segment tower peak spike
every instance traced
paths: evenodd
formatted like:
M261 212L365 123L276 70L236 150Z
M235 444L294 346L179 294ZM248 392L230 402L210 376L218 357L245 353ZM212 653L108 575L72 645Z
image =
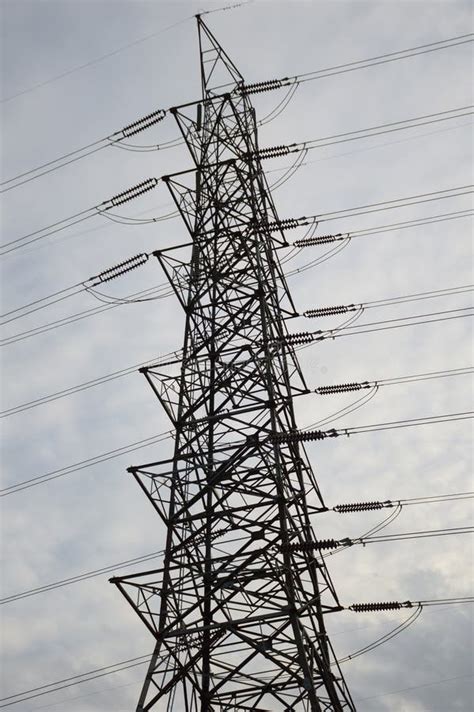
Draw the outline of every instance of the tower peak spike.
M201 78L203 97L204 98L218 89L221 91L223 87L228 86L230 91L237 85L244 82L243 77L238 69L203 20L201 14L196 15L198 27L201 73Z

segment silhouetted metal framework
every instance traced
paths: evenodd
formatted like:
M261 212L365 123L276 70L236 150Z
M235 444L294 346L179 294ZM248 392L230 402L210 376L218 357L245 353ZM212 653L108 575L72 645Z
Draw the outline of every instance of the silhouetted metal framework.
M285 342L285 319L296 313L274 248L286 242L283 232L267 227L279 220L259 160L255 112L243 88L243 77L198 16L203 98L196 111L195 103L173 111L196 167L165 179L191 237L190 246L155 252L186 315L182 361L141 369L177 430L173 458L129 468L168 528L163 568L112 579L157 640L137 709L183 712L355 710L325 630L324 615L341 608L323 559L318 551L294 554L289 545L316 540L308 515L326 509L302 443L281 441L277 433L296 430L292 397L308 391L292 346ZM230 91L222 96L222 84Z

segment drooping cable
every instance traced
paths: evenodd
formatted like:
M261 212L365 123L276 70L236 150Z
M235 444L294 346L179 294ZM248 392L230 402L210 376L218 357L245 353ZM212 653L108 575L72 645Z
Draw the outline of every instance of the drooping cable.
M474 411L466 411L464 412L452 413L409 419L403 419L395 421L391 421L337 429L333 428L328 430L307 430L303 429L292 431L283 431L272 434L267 438L276 444L288 444L302 442L317 441L351 435L417 426L452 422L474 418Z
M474 114L472 104L454 109L445 110L398 121L386 123L352 131L348 131L319 138L293 143L286 146L268 147L260 150L257 155L262 159L267 159L295 153L304 152L305 157L307 151L326 147L342 143L374 137L386 134L465 117Z
M294 553L306 553L315 551L338 550L342 547L351 547L357 545L361 545L365 546L372 543L384 543L436 537L461 535L474 533L474 526L467 526L465 527L458 527L395 533L393 534L374 534L364 537L354 538L330 539L307 541L282 545L281 544L280 549Z
M45 324L12 335L0 340L0 346L3 347L47 332L89 317L94 316L115 307L127 304L131 304L144 301L163 299L169 297L174 291L166 284L161 284L150 288L129 294L121 298L109 298L105 306L97 306Z
M474 285L461 285L449 288L445 288L418 293L410 294L358 303L353 303L305 310L300 316L310 319L315 318L321 318L355 312L359 310L365 311L366 309L377 308L419 301L423 301L435 298L468 293L473 291Z
M137 372L141 367L155 365L160 360L155 358L134 365L123 369L106 374L102 376L37 398L10 408L4 410L0 412L0 418L8 417L57 400L109 382Z
M288 344L290 346L304 347L314 343L329 339L334 339L352 335L358 335L393 329L404 328L408 326L413 326L470 317L474 316L473 307L464 307L464 308L445 310L429 313L365 323L354 326L341 326L331 329L291 333L277 340L276 343Z
M460 501L474 498L474 492L466 492L407 499L389 500L381 502L373 502L338 505L329 510L344 514L349 513L358 513L369 510L387 508L395 510L385 520L352 541L357 542L364 542L389 524L396 518L397 510L406 505L412 505L431 504L445 502ZM10 595L0 599L0 605L9 603L84 581L136 563L154 559L164 554L165 550L160 550L137 557L78 574ZM338 548L329 551L325 556L344 550L347 547L343 544Z
M150 655L148 654L143 656L139 656L95 669L54 682L11 695L0 700L2 702L16 698L20 698L16 702L26 701L28 699L52 692L60 690L75 684L80 684L84 682L127 669L136 665L140 665L149 661ZM471 597L442 599L427 601L413 602L412 606L420 604L424 607L436 605L459 605L472 603L474 599ZM33 694L46 690L48 692L40 692L40 694ZM349 606L346 610L353 610ZM30 694L32 697L25 697ZM9 705L0 705L4 707Z
M139 563L143 563L158 558L164 554L164 550L160 550L105 566L103 567L88 571L66 578L27 590L20 593L13 594L0 599L0 605L4 605L36 595L61 588L102 575L110 573Z
M170 430L165 432L134 442L128 444L72 464L16 483L0 490L0 496L5 497L44 483L63 477L93 466L102 463L148 446L156 444L173 437L174 433Z
M409 221L384 225L360 231L353 231L344 236L336 235L309 237L297 241L293 244L302 247L300 248L331 242L342 241L339 247L336 246L321 256L295 269L285 272L285 278L295 276L325 261L347 246L348 242L355 237L384 233L396 230L416 227L437 222L442 222L467 217L472 217L473 211L456 211L456 212L429 216L413 221ZM46 332L102 312L110 307L98 307L80 312L48 324L21 332L5 339L0 339L0 346L5 346ZM128 296L111 306L118 306L123 303L135 302L140 295L147 295L148 289ZM309 230L313 231L317 226L317 222L311 222ZM163 297L172 295L172 290L168 290ZM281 261L284 263L286 258Z
M124 261L93 276L86 280L42 298L37 299L29 303L11 310L1 315L2 325L4 325L22 318L44 308L51 306L68 298L99 285L117 278L146 264L150 256L148 253L140 253Z
M429 52L441 50L467 43L472 41L472 34L467 34L411 48L331 67L324 69L281 79L248 84L238 89L241 93L252 94L288 86L290 90L285 97L270 114L261 121L262 125L275 118L284 110L292 97L291 90L297 88L300 83L353 71L412 57ZM7 186L2 192L11 189L82 158L109 145L117 145L117 141L144 130L162 120L171 110L159 109L112 134L61 156L15 176L2 182L0 186ZM3 100L8 101L24 93L24 91ZM167 147L159 144L153 150ZM67 76L68 72L60 76Z
M0 246L0 257L63 230L73 225L84 221L94 216L106 212L112 208L121 205L134 199L153 189L158 185L159 179L153 177L142 182L130 188L95 206L82 211L74 215L56 222L52 224L5 243Z
M389 200L333 211L295 218L261 223L261 227L273 231L286 230L312 224L315 221L321 223L339 219L343 219L378 212L416 205L439 200L453 198L473 193L474 184L468 184L451 188ZM295 241L292 246L303 247L334 242L337 238L344 239L348 236L365 233L366 229L361 231L348 232L332 235L316 236L309 242ZM472 207L466 210L441 215L439 217L472 214ZM418 219L398 224L403 225L410 223L418 223ZM393 227L389 225L380 227ZM425 219L420 217L420 221Z
M126 139L139 133L155 125L164 119L167 111L159 109L135 121L110 135L61 156L15 176L0 183L0 186L6 186L0 189L0 193L4 193L88 156L97 152L109 146L116 146ZM161 150L173 147L178 144L173 140L162 145L156 144L153 150Z
M380 500L339 504L330 509L340 514L360 513L366 511L378 510L386 508L393 508L399 506L409 506L427 504L433 504L471 499L474 497L474 491L470 491L439 495L435 495L393 500L391 499L382 501Z
M326 68L288 77L243 85L238 91L245 94L253 94L281 88L296 83L301 83L343 74L417 56L473 42L473 33L452 37L445 40L429 43L398 51L384 54L365 59L332 66ZM217 88L222 88L230 85L226 84Z

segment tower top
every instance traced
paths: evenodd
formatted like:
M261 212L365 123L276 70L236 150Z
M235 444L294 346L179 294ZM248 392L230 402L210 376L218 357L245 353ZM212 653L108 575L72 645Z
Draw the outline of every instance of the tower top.
M201 70L201 79L203 96L207 96L215 92L222 93L222 89L228 88L230 92L237 85L244 81L243 77L233 62L214 36L202 19L201 15L196 15L198 27L199 46Z

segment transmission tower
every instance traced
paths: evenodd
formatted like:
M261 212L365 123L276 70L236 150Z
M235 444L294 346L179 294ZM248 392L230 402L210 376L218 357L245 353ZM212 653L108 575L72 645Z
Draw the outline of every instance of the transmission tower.
M154 710L181 712L355 710L325 629L324 615L342 609L324 562L318 550L296 553L293 545L316 540L309 517L326 509L304 448L291 434L296 430L293 398L308 391L291 343L286 340L286 319L296 314L277 255L277 247L287 244L261 165L255 112L241 74L198 15L202 100L172 110L196 167L164 178L190 235L189 244L155 252L186 315L182 359L142 370L175 427L174 455L169 459L129 468L165 524L167 532L163 567L152 571L112 579L157 641L136 711Z

